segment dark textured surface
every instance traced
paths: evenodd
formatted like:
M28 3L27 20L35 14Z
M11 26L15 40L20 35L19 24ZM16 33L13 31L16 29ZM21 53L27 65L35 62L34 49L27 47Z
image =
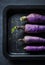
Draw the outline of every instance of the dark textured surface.
M12 43L10 43L10 51L11 53L24 53L24 50L23 50L24 44L22 42L20 43L20 41L18 41L19 38L23 38L23 35L24 35L23 30L16 30L16 31L14 31L13 33L10 34L10 33L8 35L9 36L9 41L12 42ZM22 15L21 14L14 14L11 18L9 17L8 21L9 20L10 24L8 29L9 31L8 32L10 32L10 27L11 27L11 29L15 26L17 25L17 26L21 26L22 24L25 24L23 22L20 22L20 20L19 20ZM20 22L20 23L19 22ZM12 44L13 43L13 44Z
M3 55L2 49L3 47L2 47L2 36L3 36L3 10L7 5L22 5L23 4L23 5L45 5L45 0L28 0L28 3L27 0L0 0L0 65L15 65L15 64L18 65L19 64L21 65L22 63L19 63L20 62L16 63L16 61L14 63L9 62L7 59L5 59L5 57ZM31 63L32 63L32 62ZM24 63L23 64L24 64ZM28 64L28 63L27 63Z

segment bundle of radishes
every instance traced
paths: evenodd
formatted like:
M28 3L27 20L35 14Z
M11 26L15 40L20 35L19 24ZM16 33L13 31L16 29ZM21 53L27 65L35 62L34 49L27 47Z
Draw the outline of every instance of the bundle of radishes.
M37 23L45 23L45 16L43 15L32 13L32 14L27 15L29 16L22 16L20 19L20 21L24 21L27 20L27 22L32 23L36 23L36 25L32 24L34 25L30 24L25 24L25 26L17 26L13 28L16 29L23 29L25 33L30 33L28 34L35 33L40 33L45 32L45 25L37 25ZM24 43L28 44L29 42L29 44L32 43L45 43L45 39L40 37L31 36L27 35L29 36L26 36L22 39L18 39L25 42ZM40 51L45 50L45 46L27 46L23 48L25 49L23 50L30 51Z
M17 29L23 29L25 33L30 33L28 34L33 33L38 33L45 32L45 25L37 25L27 24L24 26L17 26ZM27 15L29 16L23 16L20 18L20 22L21 21L27 20L27 22L32 23L44 23L45 21L45 16L39 14L32 13L32 14ZM32 43L45 43L45 39L40 37L28 36L26 36L22 39L18 39L24 41L24 43L28 44L29 42L29 44ZM45 46L27 46L23 48L25 49L23 50L30 51L40 51L45 50Z

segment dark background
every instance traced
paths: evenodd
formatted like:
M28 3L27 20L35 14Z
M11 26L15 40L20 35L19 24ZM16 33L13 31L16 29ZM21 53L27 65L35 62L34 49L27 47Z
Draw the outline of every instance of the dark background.
M3 56L3 50L2 49L3 48L2 45L4 45L2 43L3 41L2 39L3 39L3 11L6 6L8 6L8 5L45 5L45 0L0 0L0 65L13 65L14 64L14 65L18 65L18 64L23 65L24 63L27 63L27 65L30 63L32 63L34 64L37 63L37 65L38 65L38 63L40 63L40 61L28 61L28 62L25 61L25 62L22 61L22 62L16 62L16 61L13 63L8 60ZM33 62L34 62L34 63ZM42 63L43 64L43 63ZM45 64L44 64L45 65Z

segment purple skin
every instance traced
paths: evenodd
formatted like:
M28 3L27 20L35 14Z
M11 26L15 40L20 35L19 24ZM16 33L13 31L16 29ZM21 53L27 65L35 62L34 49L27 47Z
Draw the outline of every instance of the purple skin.
M45 32L45 26L39 25L34 25L26 24L25 27L25 32L28 33L36 33Z
M37 23L41 22L44 23L43 21L45 21L45 16L39 14L35 14L33 13L31 14L30 14L26 17L29 22L32 23ZM38 21L39 21L40 22L38 22Z
M23 48L25 49L23 50L30 51L40 51L45 50L45 46L27 46Z
M29 36L25 36L23 39L24 42L27 43L45 43L45 39L43 38L37 37Z

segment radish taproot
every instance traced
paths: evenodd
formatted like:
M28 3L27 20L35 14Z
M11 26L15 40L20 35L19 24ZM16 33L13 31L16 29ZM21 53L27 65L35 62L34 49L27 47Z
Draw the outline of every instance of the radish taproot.
M43 23L45 22L45 17L44 15L36 14L37 13L33 13L29 14L30 15L20 17L20 21L22 21L26 20L31 23ZM43 21L44 21L44 22L43 22Z
M45 43L45 39L40 37L35 37L37 36L33 37L35 36L24 36L24 38L22 39L18 39L18 41L22 41L27 44L30 43Z
M41 51L45 50L45 46L27 46L23 48L25 49L23 50L30 51Z

